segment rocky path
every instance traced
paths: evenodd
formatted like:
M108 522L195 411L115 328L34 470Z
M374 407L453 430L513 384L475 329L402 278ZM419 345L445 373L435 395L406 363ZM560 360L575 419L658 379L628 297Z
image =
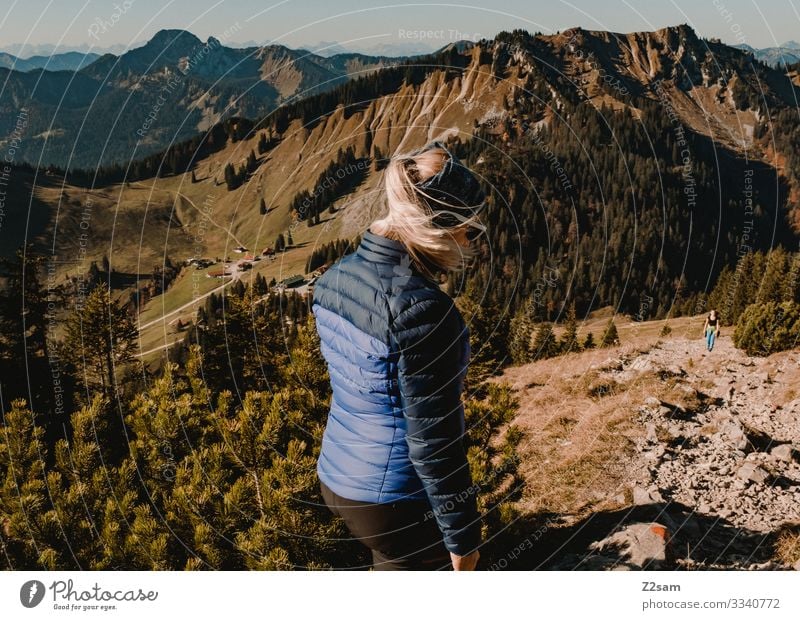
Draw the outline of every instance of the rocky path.
M729 520L737 526L758 531L771 531L787 520L800 520L800 465L797 461L797 451L791 443L800 441L800 408L796 402L786 409L771 403L770 389L774 381L768 372L758 372L753 361L731 354L722 366L722 371L713 371L714 387L698 411L687 411L653 399L643 405L640 415L648 430L647 442L641 446L642 456L646 455L652 483L668 497L695 507L700 513L716 515ZM653 358L670 351L654 351ZM688 389L694 389L688 381Z
M552 567L563 569L675 568L680 569L800 569L800 561L788 560L777 551L786 544L785 528L794 533L794 545L800 544L800 410L800 351L786 352L766 358L751 358L734 348L729 338L722 338L712 352L706 352L703 341L674 338L660 342L645 353L610 358L600 365L601 373L620 384L634 381L643 373L655 373L669 388L669 398L653 395L645 398L635 413L643 431L634 438L635 456L630 464L632 507L615 515L617 520L603 538L594 540L583 550L562 556Z

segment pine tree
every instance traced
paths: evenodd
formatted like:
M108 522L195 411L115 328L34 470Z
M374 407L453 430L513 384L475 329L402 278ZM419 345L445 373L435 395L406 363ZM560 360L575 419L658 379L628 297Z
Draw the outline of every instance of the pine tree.
M470 279L463 294L458 297L455 303L469 329L471 357L464 388L469 391L483 382L488 376L498 373L508 357L508 344L509 322L507 315L493 301L481 296L477 281Z
M782 301L792 301L800 303L800 252L794 252L789 260L789 267L782 291Z
M482 532L484 540L497 542L498 536L517 520L518 512L513 503L520 499L524 486L519 467L521 462L518 449L522 439L522 431L513 423L519 409L519 401L508 382L489 383L484 395L467 399L465 406L465 424L468 429L465 444L479 511L482 515ZM491 542L480 552L490 561L492 552Z
M594 333L590 332L586 336L582 347L586 350L595 349L596 345L593 334Z
M138 329L125 308L111 298L109 288L104 284L100 284L88 295L83 306L75 310L66 320L63 348L63 357L69 361L75 369L78 378L83 382L87 394L98 388L111 399L119 387L117 383L117 371L135 360L134 354L138 339Z
M330 396L330 382L327 365L320 351L320 341L313 314L309 313L304 324L299 330L291 351L290 362L285 368L288 374L287 381L296 384L308 391L311 399L324 401Z
M124 545L108 526L117 522L120 513L125 514L123 506L136 495L130 488L119 482L116 466L119 458L127 454L127 450L118 450L119 444L124 441L122 436L112 435L107 412L107 404L101 394L97 394L90 403L72 414L70 420L70 439L62 438L55 443L55 462L50 478L49 488L54 514L61 517L66 539L61 544L61 558L58 562L63 566L75 561L83 568L102 569L111 568L124 557ZM112 518L106 522L110 512Z
M13 400L9 410L4 412L4 428L0 436L0 548L9 568L17 570L52 569L61 568L59 551L61 534L58 519L48 511L47 456L43 427L36 422L33 412L28 409L23 399Z
M224 447L229 446L230 458L235 463L237 494L229 503L244 509L245 526L234 535L235 548L242 554L245 567L252 570L291 569L295 564L312 568L325 566L324 558L336 555L324 552L331 547L330 539L341 534L341 523L333 520L321 499L315 468L321 430L316 430L311 437L302 437L297 430L304 427L308 396L301 391L285 389L274 393L248 393L242 406L235 414L234 423L221 426Z
M738 323L740 317L750 303L754 303L755 292L759 278L757 262L753 252L747 252L738 261L733 277L733 289L729 294L729 299L732 300L729 320L730 324Z
M233 166L230 162L225 165L224 171L224 177L227 188L229 191L235 189L238 185L238 177Z
M226 296L221 315L217 322L208 326L201 340L204 364L204 375L210 387L220 390L227 389L240 392L251 389L272 389L280 380L287 357L282 339L283 329L280 312L256 303L252 290L248 288L244 295L232 294Z
M759 356L766 356L776 352L796 348L800 343L800 304L793 302L767 302L762 304L756 303L749 305L740 318L734 331L733 340L735 346L744 350L748 355Z
M760 281L757 294L753 302L762 304L771 301L776 302L780 302L785 284L787 273L789 269L788 257L785 251L781 248L775 248L769 252L767 256L764 274Z
M34 401L28 405L49 409L56 405L52 373L59 366L49 367L49 361L58 361L54 355L55 334L48 332L48 326L53 324L48 306L49 302L56 303L55 295L49 291L42 279L45 259L34 252L34 246L30 245L15 252L14 258L0 259L0 278L5 278L5 284L0 286L0 394L7 403L20 396ZM48 420L48 425L51 421L60 425L61 420Z
M267 294L269 289L267 283L266 279L263 275L259 273L255 278L252 285L253 292L256 297L261 297Z
M532 361L531 354L531 341L533 330L533 324L530 318L526 304L523 304L511 320L509 333L510 335L510 341L508 346L511 358L514 364L519 365Z
M573 352L577 352L581 350L581 345L578 339L578 328L574 301L570 306L567 313L564 332L562 335L560 346L561 351L565 353Z
M550 323L542 322L536 330L533 344L531 354L534 359L539 360L555 356L559 353L559 346Z
M603 347L615 346L619 344L619 338L617 328L612 318L608 321L601 338L600 346Z

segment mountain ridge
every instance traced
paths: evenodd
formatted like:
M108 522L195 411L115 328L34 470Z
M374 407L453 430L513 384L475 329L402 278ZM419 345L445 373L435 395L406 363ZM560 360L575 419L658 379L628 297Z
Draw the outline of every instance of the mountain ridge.
M492 226L497 253L483 258L504 276L498 295L504 300L515 285L530 294L554 260L570 266L581 280L601 283L597 301L579 294L580 304L611 304L622 294L626 312L642 308L661 317L678 289L694 295L727 264L734 263L746 226L740 186L749 169L755 181L751 233L757 247L792 240L784 217L797 206L788 189L791 166L779 167L763 129L775 110L792 110L786 103L794 94L786 77L738 50L705 42L684 27L623 35L575 29L544 37L518 31L466 47L448 46L434 56L375 72L282 107L258 121L232 118L213 136L212 150L188 143L151 159L160 172L143 173L122 183L99 180L101 187L85 189L51 176L35 190L38 209L52 219L30 229L40 243L70 257L76 251L69 235L54 238L56 205L63 205L57 229L78 231L81 207L92 194L98 233L86 260L99 260L109 249L110 215L126 213L125 227L116 233L112 262L118 271L130 273L169 254L175 263L186 258L191 238L204 228L203 204L211 204L216 227L192 253L225 258L240 245L259 252L291 229L295 244L277 261L256 262L250 274L279 279L303 271L311 250L330 241L353 238L386 209L380 196L383 164L389 155L437 139L446 141L495 189ZM166 345L160 313L186 307L168 320L192 321L194 309L187 295L193 273L184 269L172 289L146 307L143 323L153 327L142 347ZM332 195L308 223L295 209L306 194L313 197L342 152L358 175L345 193ZM551 315L563 290L544 287L542 305ZM244 181L228 188L227 167L242 172ZM556 164L566 171L572 190L552 174ZM683 147L692 153L688 174L680 154ZM218 284L204 277L199 291L204 294ZM63 275L75 275L78 265L63 269ZM120 180L133 169L119 168ZM688 296L680 304L696 303Z
M205 43L187 30L164 30L158 31L150 41L121 55L105 54L78 71L65 75L40 69L31 80L31 74L0 68L0 77L6 85L0 96L0 132L10 133L16 111L24 107L28 112L28 139L21 144L17 157L49 166L93 168L154 153L174 142L186 139L231 116L255 117L264 115L289 100L332 88L352 78L400 62L394 59L349 53L326 58L276 45L253 48L229 48L212 36ZM79 130L90 114L94 123L103 122L114 128L109 135L89 135ZM138 141L136 132L145 122L149 111L155 118L148 125L148 134ZM166 91L170 97L170 106L159 105L159 98Z

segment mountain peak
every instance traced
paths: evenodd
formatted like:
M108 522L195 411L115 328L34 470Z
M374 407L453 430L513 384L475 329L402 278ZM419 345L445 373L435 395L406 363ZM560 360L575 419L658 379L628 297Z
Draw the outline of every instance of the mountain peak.
M182 29L163 29L156 32L146 45L149 46L157 45L162 47L174 45L196 45L201 43L200 39L190 32Z
M689 24L680 24L672 26L668 26L655 31L654 34L666 41L673 41L675 40L683 42L699 42L700 40L695 30Z

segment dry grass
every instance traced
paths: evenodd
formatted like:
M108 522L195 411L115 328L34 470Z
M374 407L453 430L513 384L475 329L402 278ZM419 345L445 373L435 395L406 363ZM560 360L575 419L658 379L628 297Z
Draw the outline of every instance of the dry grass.
M775 549L775 560L792 566L800 560L800 524L794 523L792 524L785 524L778 532Z
M720 429L718 423L713 422L703 425L698 431L700 435L705 437L709 437L716 434Z
M520 449L523 455L522 473L528 486L521 506L524 510L574 514L622 505L631 501L629 485L631 480L630 463L634 454L633 438L645 432L637 420L637 410L647 396L653 393L659 380L654 375L622 384L617 382L605 383L596 376L596 370L585 375L551 378L539 377L522 390L521 409L516 422L526 434Z

